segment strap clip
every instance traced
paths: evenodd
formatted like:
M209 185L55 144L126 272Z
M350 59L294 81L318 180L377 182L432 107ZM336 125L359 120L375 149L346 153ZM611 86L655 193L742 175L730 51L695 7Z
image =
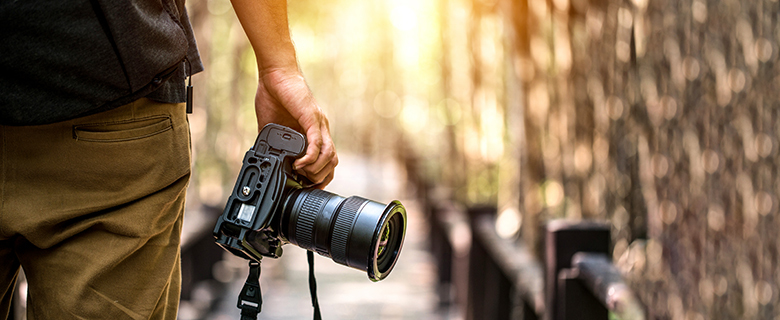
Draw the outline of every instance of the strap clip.
M239 296L237 306L241 311L241 320L256 319L261 310L262 299L259 281L260 271L260 262L252 260L249 262L250 272Z

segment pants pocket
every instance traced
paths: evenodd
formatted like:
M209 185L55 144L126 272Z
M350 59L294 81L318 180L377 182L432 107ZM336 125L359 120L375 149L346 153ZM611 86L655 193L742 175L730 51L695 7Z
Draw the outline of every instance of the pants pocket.
M134 140L149 137L172 129L172 124L170 116L164 115L116 122L78 125L73 127L73 138L80 141L101 142L117 142Z

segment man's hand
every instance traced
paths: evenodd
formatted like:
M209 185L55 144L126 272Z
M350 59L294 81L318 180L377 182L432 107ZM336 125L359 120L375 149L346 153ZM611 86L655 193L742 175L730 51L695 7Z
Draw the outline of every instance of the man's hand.
M334 145L329 132L329 124L327 118L314 99L297 65L296 53L289 32L287 17L287 0L231 0L237 16L254 50L258 64L259 81L255 104L259 131L267 123L275 123L293 128L306 135L309 144L305 155L294 163L295 169L317 184L317 188L324 188L333 178L334 171L338 161Z
M273 69L261 71L258 88L255 100L258 128L262 129L267 123L274 123L286 126L305 134L308 141L308 147L304 156L296 160L293 165L295 169L304 175L321 189L325 187L333 178L338 159L332 139L330 135L328 119L316 102L303 77L298 70Z

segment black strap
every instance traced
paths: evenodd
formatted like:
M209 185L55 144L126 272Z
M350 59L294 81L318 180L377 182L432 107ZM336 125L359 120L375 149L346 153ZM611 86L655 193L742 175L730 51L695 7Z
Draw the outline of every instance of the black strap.
M188 83L186 89L186 113L188 114L192 114L193 110L193 89L191 81L192 77L192 67L190 62L188 58L184 57L187 64L187 72L186 74L188 79Z
M249 274L239 296L237 307L241 310L241 320L256 320L261 310L262 300L259 281L260 271L260 262L258 261L250 260L249 264L250 270Z
M309 286L312 303L314 310L314 320L321 320L321 315L317 296L316 291L316 280L314 276L314 256L312 251L307 251L307 258L309 266Z

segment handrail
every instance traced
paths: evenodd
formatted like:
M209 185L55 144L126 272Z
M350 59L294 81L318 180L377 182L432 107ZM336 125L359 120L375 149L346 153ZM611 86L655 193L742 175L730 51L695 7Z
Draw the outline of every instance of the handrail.
M494 217L483 215L475 218L474 225L474 232L482 241L490 255L513 284L523 301L529 304L537 315L543 315L545 310L544 295L543 268L540 262L533 255L524 242L513 239L502 238L496 233Z
M625 282L619 271L604 254L581 252L577 252L572 259L572 267L578 270L578 278L581 279L587 289L611 312L619 319L642 320L646 319L644 308L632 291Z

